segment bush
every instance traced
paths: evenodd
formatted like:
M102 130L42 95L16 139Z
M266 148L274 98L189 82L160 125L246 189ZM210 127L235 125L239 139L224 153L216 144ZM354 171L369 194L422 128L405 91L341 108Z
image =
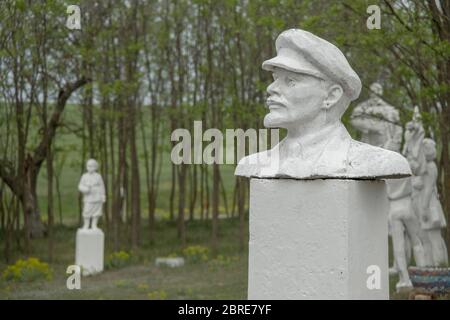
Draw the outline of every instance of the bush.
M209 261L208 264L210 270L213 270L225 267L229 267L230 266L235 262L239 260L239 257L237 256L228 256L218 255L216 258Z
M47 263L41 262L38 258L31 257L26 260L20 259L16 261L16 263L7 267L2 274L2 279L9 281L26 282L31 282L40 279L45 279L49 281L52 279L52 271Z
M206 261L208 260L209 250L207 247L201 246L187 246L183 251L183 255L187 261L193 263L197 263L202 261Z
M153 300L165 300L167 297L167 293L163 290L159 290L161 291L154 291L147 293L147 295L148 299Z
M105 268L108 269L120 268L124 267L128 265L132 262L132 254L128 252L124 251L117 251L119 252L114 252L107 256L105 264Z

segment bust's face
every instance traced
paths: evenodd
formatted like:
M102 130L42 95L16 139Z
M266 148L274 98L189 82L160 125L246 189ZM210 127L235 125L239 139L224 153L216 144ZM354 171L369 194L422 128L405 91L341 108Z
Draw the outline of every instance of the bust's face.
M309 122L317 117L322 111L323 103L327 96L327 92L322 84L322 80L312 76L293 72L279 68L274 68L273 73L274 81L268 86L267 91L269 95L267 102L269 113L264 117L264 126L271 128L279 127L288 129L293 127L297 127Z
M92 161L88 161L86 165L86 168L89 173L93 173L96 172L97 168L97 166L96 162Z

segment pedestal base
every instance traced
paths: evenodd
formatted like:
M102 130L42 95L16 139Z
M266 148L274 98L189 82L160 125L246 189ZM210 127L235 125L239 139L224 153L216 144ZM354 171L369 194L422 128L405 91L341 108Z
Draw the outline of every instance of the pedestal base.
M250 227L248 299L389 299L388 264L388 205L384 181L350 180L329 179L324 180L258 179L251 179L250 188ZM367 283L377 277L378 282L374 281L375 287Z
M104 233L99 229L78 229L76 236L76 251L75 264L81 266L83 275L91 275L99 273L103 271L104 265Z

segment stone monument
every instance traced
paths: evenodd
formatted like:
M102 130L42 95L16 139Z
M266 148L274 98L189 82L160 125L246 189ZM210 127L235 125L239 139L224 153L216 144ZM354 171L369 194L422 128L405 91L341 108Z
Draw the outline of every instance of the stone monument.
M415 107L412 120L406 124L405 139L405 143L403 153L409 161L413 175L412 180L413 191L412 192L412 202L414 211L420 222L420 237L423 243L425 254L425 265L436 267L447 263L448 259L445 242L442 238L440 229L446 226L442 208L436 191L437 170L434 160L436 156L436 150L434 141L430 139L425 138L425 131L423 127L420 113L417 107Z
M78 188L83 195L83 211L82 213L84 221L83 227L77 230L76 239L76 264L81 266L83 275L90 275L102 272L104 265L104 233L97 227L98 219L101 218L103 205L106 199L104 182L100 174L96 172L98 168L97 160L89 159L86 165L87 172L82 175Z
M396 286L396 291L410 291L413 287L408 273L409 249L408 243L412 244L416 264L421 267L425 265L424 250L419 235L420 232L419 221L413 211L411 201L412 188L411 177L400 179L386 180L387 194L389 201L389 229L393 244L394 262L394 266L391 270L399 274L399 280ZM359 104L353 111L351 118L352 125L362 133L362 141L397 152L401 151L401 143L403 131L400 125L400 118L398 110L384 101L381 97L383 92L382 87L379 83L375 83L370 86L371 91L371 95L369 99Z
M431 259L431 266L438 267L448 264L448 257L446 244L441 234L441 229L446 227L446 222L443 210L438 196L436 183L437 179L437 167L435 163L436 153L436 145L433 139L425 138L423 141L424 154L427 162L425 175L423 177L423 184L424 182L422 197L422 211L423 215L421 221L421 227L423 231L425 240L425 250L432 253L428 255Z
M402 135L403 131L400 122L399 111L394 107L390 105L382 99L383 91L383 86L375 81L370 87L371 94L369 99L357 105L354 109L351 116L351 124L361 132L361 141L375 146L380 147L399 152L402 140Z
M250 227L248 299L388 299L388 274L387 231L388 205L384 178L402 178L410 176L411 172L407 160L398 153L353 140L341 122L341 117L350 103L360 95L361 81L339 49L330 43L308 32L298 29L291 29L280 34L276 41L277 56L263 63L263 69L271 71L274 79L267 89L269 113L264 117L264 126L272 128L276 127L288 129L286 138L270 150L250 155L241 159L234 174L250 178Z

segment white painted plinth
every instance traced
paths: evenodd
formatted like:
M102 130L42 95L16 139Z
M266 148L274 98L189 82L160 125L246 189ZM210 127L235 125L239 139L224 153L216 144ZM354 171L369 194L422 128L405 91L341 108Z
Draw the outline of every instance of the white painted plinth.
M91 275L102 272L104 267L104 233L99 229L78 229L76 236L76 253L75 264L81 266L83 271L83 275Z
M389 299L388 276L388 206L384 181L344 180L334 179L320 180L266 179L251 179L250 188L250 228L248 299ZM367 279L372 273L368 274L366 269L373 264L380 268L380 289L368 290Z
M158 257L160 258L156 258L155 262L156 266L167 266L173 268L180 267L184 266L185 262L184 258L180 257L176 257L168 258Z

